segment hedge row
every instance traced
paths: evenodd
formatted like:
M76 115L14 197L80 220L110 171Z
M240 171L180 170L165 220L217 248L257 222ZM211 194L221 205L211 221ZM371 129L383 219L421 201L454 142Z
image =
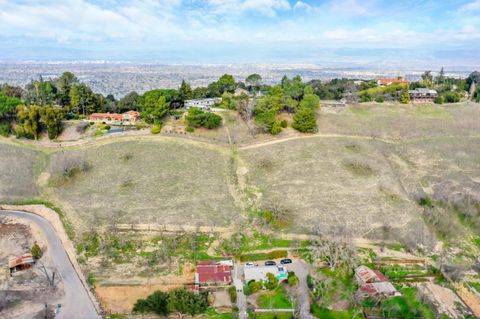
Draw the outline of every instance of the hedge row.
M285 258L288 256L288 252L284 250L277 250L267 253L261 253L245 254L240 256L240 260L243 262L248 261L252 261L267 260L272 259Z

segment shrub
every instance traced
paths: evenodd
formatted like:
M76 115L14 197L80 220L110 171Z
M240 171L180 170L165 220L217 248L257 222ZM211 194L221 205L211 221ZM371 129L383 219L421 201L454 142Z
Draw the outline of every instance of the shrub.
M267 280L265 283L265 288L269 290L273 290L274 289L278 286L279 280L272 273L268 273L266 274Z
M248 296L252 294L253 293L251 287L247 284L245 285L244 286L243 291L246 296Z
M185 129L185 131L190 133L194 132L194 128L191 126L187 126Z
M314 133L317 131L317 127L315 111L311 109L307 108L300 108L296 114L294 116L293 120L292 127L297 130L304 133Z
M299 279L293 271L289 271L288 274L287 281L290 286L296 286L298 284L299 280Z
M458 93L454 92L448 92L443 95L445 96L443 96L446 103L456 103L460 101L460 95Z
M88 273L87 277L87 281L88 283L91 287L95 288L97 280L93 273Z
M311 275L307 275L307 279L306 277L308 287L310 288L308 289L313 289L315 286L315 280Z
M434 99L434 103L437 104L443 104L444 102L444 97L442 96L438 96Z
M65 182L69 179L74 177L78 174L87 172L90 168L90 164L88 162L84 157L74 154L69 155L65 153L60 156L58 160L51 162L50 172L52 176L52 180L55 186L59 186Z
M42 250L39 245L35 242L31 249L31 253L34 259L39 259L41 258L43 254Z
M271 134L274 135L278 135L282 130L282 128L280 124L281 123L275 122L272 127L270 131Z
M256 280L251 280L247 285L250 291L250 294L256 293L262 289L262 283L260 282L254 281Z
M288 124L289 123L285 120L283 120L280 122L280 126L283 128L287 128Z
M161 124L156 124L152 126L151 129L151 133L154 134L159 134L161 131Z
M418 201L419 205L426 207L432 208L433 207L432 200L427 196L423 196L425 197L421 197Z
M234 286L230 287L229 287L228 291L232 304L235 304L237 301L237 294L236 287Z
M0 135L6 137L8 137L10 133L10 127L9 123L5 122L4 123L0 123Z
M385 99L383 95L380 95L375 98L375 102L379 103L383 103Z
M222 117L216 114L208 112L204 112L204 111L198 108L190 108L186 117L186 122L187 120L188 126L195 128L200 127L204 127L208 129L218 128L222 123Z

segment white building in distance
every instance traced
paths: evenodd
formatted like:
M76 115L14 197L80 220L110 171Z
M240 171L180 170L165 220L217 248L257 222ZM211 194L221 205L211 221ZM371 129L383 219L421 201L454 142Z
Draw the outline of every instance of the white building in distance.
M205 99L185 100L185 105L186 109L188 109L194 107L199 108L205 110L209 110L212 106L213 108L216 104L220 104L222 102L222 98L205 98Z

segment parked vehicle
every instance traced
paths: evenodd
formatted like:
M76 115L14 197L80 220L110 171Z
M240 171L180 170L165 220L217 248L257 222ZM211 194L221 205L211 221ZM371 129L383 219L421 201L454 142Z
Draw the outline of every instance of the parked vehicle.
M253 262L247 262L246 264L245 262L245 267L251 267L258 266L258 264Z
M292 263L292 259L286 258L287 259L283 259L279 262L282 264L290 264Z
M266 261L265 264L265 266L275 266L276 264L276 262L274 261Z

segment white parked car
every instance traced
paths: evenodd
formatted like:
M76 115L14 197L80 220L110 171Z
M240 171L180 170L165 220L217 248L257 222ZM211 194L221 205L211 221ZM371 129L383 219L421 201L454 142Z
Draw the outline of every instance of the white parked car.
M245 267L251 267L258 266L258 264L256 263L251 262L247 262L246 264L245 262Z

